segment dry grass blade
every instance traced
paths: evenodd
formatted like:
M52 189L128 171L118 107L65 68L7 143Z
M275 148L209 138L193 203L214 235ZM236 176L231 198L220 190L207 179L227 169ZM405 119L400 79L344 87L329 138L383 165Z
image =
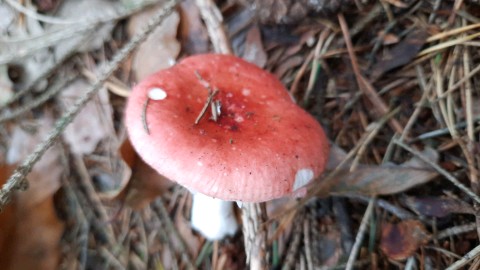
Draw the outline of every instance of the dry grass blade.
M376 198L372 197L365 212L360 225L355 241L354 245L350 254L348 260L347 264L345 268L347 270L352 270L362 243L364 235L365 235L368 223L372 214L374 207Z
M444 49L458 45L474 39L480 36L480 33L476 33L466 36L462 37L452 40L441 43L430 47L420 52L417 56L418 57L424 56L429 54L432 53L437 52Z
M472 260L476 258L480 255L480 245L479 245L463 256L462 259L461 259L457 261L453 264L449 266L446 270L454 270L461 269L464 265L468 263Z
M427 39L427 42L432 42L436 41L456 35L475 29L480 27L480 23L475 23L477 24L473 24L465 26L464 26L457 28L444 32L437 34L432 36Z

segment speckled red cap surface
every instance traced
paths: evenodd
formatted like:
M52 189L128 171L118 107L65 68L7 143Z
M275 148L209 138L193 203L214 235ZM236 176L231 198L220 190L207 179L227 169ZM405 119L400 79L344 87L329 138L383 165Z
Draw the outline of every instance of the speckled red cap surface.
M300 189L323 172L328 156L329 147L324 132L316 120L293 102L283 85L271 74L235 56L207 54L188 57L169 69L158 72L135 86L129 98L126 110L126 124L131 141L138 154L151 166L161 174L193 191L224 200L255 202L265 201L285 196ZM212 114L210 106L198 123L195 122L206 102L209 95L208 87L219 92L212 99L218 106L219 113L217 121L212 120ZM157 96L161 98L149 99L149 93Z

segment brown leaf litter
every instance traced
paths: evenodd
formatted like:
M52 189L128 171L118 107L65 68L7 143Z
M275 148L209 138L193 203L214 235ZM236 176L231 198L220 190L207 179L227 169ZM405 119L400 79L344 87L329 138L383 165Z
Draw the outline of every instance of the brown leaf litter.
M191 230L189 223L190 197L145 165L128 146L123 125L123 108L128 87L156 70L171 66L177 59L193 54L214 51L217 45L212 36L225 34L224 46L233 48L234 53L276 74L300 103L324 125L334 148L346 149L348 153L332 151L332 165L323 178L313 184L308 197L302 199L288 198L264 204L269 220L262 227L268 238L265 259L271 267L290 269L321 269L331 267L363 269L416 268L444 269L453 264L478 269L480 262L477 251L480 219L475 201L479 190L478 93L478 57L476 53L480 11L475 1L289 1L206 1L213 6L200 12L194 1L184 1L114 75L109 78L106 89L121 88L121 95L111 95L103 88L94 102L88 104L62 136L63 141L46 153L28 177L30 185L27 191L17 192L12 201L0 216L0 269L53 269L60 264L69 268L96 268L107 265L112 268L161 269L246 269L242 234L211 244ZM133 15L134 5L147 6L153 1L17 1L27 12L5 2L0 4L0 104L22 92L9 107L2 107L2 115L30 104L66 74L80 74L53 102L43 103L23 113L21 120L2 123L0 141L3 152L0 174L6 180L14 165L23 160L52 128L53 118L72 106L74 100L102 76L94 71L109 61L134 34L139 32L161 5L148 6L147 11ZM371 201L373 209L362 232L358 230L365 211L365 201ZM206 15L215 19L223 25L208 36ZM352 250L357 232L365 240ZM113 189L101 189L106 182L112 182ZM430 164L421 161L417 155L427 156ZM399 142L416 151L407 151ZM470 251L469 260L461 258ZM374 202L369 196L380 196ZM220 11L213 18L212 10Z

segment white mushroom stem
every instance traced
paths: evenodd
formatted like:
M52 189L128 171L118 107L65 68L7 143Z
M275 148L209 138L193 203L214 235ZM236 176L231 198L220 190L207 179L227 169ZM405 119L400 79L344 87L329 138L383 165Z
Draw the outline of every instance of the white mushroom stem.
M191 214L191 224L193 228L200 233L207 239L211 241L220 240L225 237L234 235L238 229L238 225L233 210L233 203L230 201L226 201L214 198L198 193L193 193L193 200Z

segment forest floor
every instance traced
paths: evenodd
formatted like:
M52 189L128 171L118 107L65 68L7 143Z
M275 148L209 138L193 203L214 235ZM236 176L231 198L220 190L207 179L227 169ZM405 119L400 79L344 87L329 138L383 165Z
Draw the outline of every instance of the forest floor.
M234 54L274 74L285 86L298 105L308 111L324 128L332 147L326 172L312 184L306 198L284 198L259 204L264 211L260 234L267 236L262 252L266 269L480 269L480 174L480 54L480 5L475 1L425 1L403 0L362 1L342 0L293 1L229 0L225 1L197 0L174 1L132 0L4 0L0 4L0 181L4 183L0 192L0 269L248 269L242 232L220 241L208 241L191 229L189 220L192 201L189 191L158 175L136 155L128 141L124 124L124 108L132 86L157 70L168 68L189 55L213 52Z

